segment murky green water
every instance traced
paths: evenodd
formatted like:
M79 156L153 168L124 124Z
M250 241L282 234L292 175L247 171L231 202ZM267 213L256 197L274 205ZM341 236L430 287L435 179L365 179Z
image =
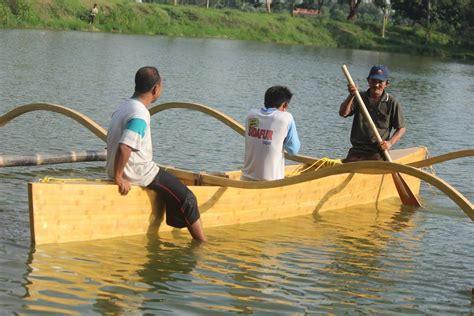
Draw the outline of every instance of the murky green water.
M197 248L185 234L164 233L157 237L139 236L94 242L30 247L26 182L44 176L83 177L103 177L103 162L34 167L0 169L0 314L58 315L69 314L219 314L223 312L265 314L343 314L366 313L389 314L469 314L473 312L474 261L473 224L453 203L433 188L424 185L422 191L423 209L416 211L403 208L389 201L378 208L365 208L330 212L276 221L205 230L211 242ZM360 86L364 86L368 70L373 63L385 63L391 68L393 80L390 90L404 105L409 131L397 147L427 146L433 155L474 147L474 133L471 126L474 115L474 66L418 57L361 51L327 49L220 40L180 39L146 36L17 30L0 31L0 116L18 105L41 101L64 105L87 115L106 128L113 109L132 93L134 72L142 65L157 65L164 78L164 90L160 102L191 101L214 107L242 122L248 109L261 106L265 89L274 84L287 84L295 94L290 109L296 119L305 155L336 158L344 155L349 145L350 120L341 119L337 113L339 105L346 95L346 83L339 66L345 63ZM170 110L153 116L155 159L161 163L187 169L215 171L236 169L242 166L243 139L222 124L202 114L180 110ZM34 112L25 115L0 128L0 154L19 154L104 148L104 144L90 132L72 120L50 112ZM474 201L474 159L468 158L436 166L437 174L457 188L470 200Z

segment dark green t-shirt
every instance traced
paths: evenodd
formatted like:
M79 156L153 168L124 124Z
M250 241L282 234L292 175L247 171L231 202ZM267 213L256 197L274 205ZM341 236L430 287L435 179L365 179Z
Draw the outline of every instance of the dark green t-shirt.
M405 127L405 120L403 111L399 102L392 96L385 92L383 94L380 103L374 106L370 105L368 97L368 90L360 94L373 121L377 128L380 135L383 140L389 140L392 129L396 129ZM363 115L359 110L359 103L354 99L353 110L348 116L354 116L350 138L353 148L371 152L378 152L379 150L376 137L372 135L369 125Z

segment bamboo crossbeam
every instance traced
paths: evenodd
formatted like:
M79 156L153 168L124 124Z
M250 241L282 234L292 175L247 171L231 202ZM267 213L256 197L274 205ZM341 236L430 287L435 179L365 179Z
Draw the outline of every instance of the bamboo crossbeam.
M72 151L57 153L38 153L30 155L0 155L0 167L32 166L51 164L71 163L78 162L101 161L105 161L107 155L106 150L86 150L84 151Z

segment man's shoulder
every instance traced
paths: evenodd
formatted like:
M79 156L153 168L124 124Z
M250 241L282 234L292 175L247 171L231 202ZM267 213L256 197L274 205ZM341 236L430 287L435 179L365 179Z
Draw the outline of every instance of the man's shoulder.
M291 121L293 120L294 122L294 118L293 115L289 112L278 111L277 116L278 116L285 120Z
M392 94L387 93L388 97L389 100L391 101L398 102L397 98Z
M384 101L394 106L400 106L400 104L397 98L391 94L386 92L385 91Z
M149 112L145 105L139 101L129 98L131 99L126 99L123 104L123 106L129 110L129 111L140 114L148 114L149 116Z
M138 101L131 99L127 99L122 102L122 103L117 109L115 113L120 117L124 119L128 120L132 118L141 118L147 120L151 117L148 110L143 104Z
M250 108L252 109L248 110L247 115L252 115L257 114L261 112L261 109L257 108Z

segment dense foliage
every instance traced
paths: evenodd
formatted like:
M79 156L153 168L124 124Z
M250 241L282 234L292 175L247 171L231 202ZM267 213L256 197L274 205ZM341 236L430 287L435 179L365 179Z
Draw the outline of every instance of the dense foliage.
M474 43L474 0L392 0L392 6L399 18L407 18L411 23L421 25L426 29L428 36L435 30L448 34L451 38L452 42L467 46L472 47Z
M213 37L310 45L321 47L336 47L366 49L460 58L468 60L474 60L472 49L474 41L474 0L392 0L390 5L386 0L377 0L372 4L360 4L355 13L354 20L348 21L349 8L347 0L337 2L317 0L295 0L291 3L273 0L272 14L267 14L261 0L209 0L210 7L206 9L206 0L179 0L180 5L149 3L137 3L133 0L1 0L0 5L0 27L9 28L25 27L148 34L194 37ZM291 10L297 3L320 10L318 15L291 17ZM96 1L99 6L99 14L94 25L89 25L87 20L90 8ZM380 37L384 18L387 23L384 38ZM162 2L171 2L175 0L155 0ZM194 5L181 5L184 1Z

